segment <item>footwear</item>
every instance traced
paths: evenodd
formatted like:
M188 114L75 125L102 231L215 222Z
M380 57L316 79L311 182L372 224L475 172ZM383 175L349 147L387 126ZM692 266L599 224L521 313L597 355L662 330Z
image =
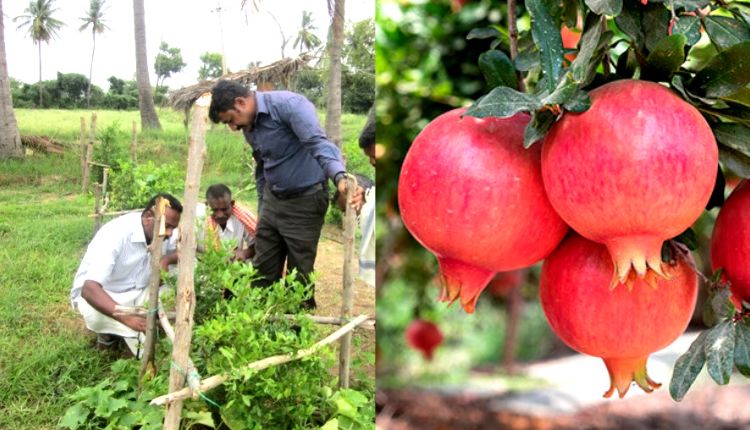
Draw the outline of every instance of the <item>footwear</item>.
M94 348L101 351L106 350L114 350L118 348L119 340L122 339L118 336L109 334L101 333L97 333L97 336Z

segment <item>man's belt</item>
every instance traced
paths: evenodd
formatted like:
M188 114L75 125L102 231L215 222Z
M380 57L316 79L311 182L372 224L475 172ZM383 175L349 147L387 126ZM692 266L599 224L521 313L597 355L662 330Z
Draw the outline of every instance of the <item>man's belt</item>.
M325 182L321 183L318 183L306 188L297 191L287 192L283 192L283 193L271 191L275 197L279 199L286 200L303 196L311 195L316 193L325 189Z

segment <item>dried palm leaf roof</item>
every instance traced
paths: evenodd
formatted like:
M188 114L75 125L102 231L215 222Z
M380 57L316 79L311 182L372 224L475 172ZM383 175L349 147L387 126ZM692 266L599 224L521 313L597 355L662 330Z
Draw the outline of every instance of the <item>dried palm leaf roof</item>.
M166 103L176 109L186 110L190 108L201 95L209 91L219 79L226 79L240 82L244 85L268 83L280 84L286 88L290 87L291 81L298 71L309 67L308 63L315 57L312 53L305 53L295 58L286 58L264 66L228 74L216 79L200 81L199 83L170 92Z

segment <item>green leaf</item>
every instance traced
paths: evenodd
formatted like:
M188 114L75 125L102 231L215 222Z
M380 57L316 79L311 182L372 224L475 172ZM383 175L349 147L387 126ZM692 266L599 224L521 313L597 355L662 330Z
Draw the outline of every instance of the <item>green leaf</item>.
M678 21L674 25L672 30L673 34L681 34L685 36L687 45L691 46L697 43L700 39L701 20L696 16L680 16Z
M338 430L339 428L339 423L337 418L333 418L325 423L320 429L321 430Z
M589 95L584 91L579 89L563 105L564 109L571 112L578 113L584 112L590 108L591 104L591 100Z
M598 15L602 15L615 16L619 15L622 9L623 5L623 0L585 0L585 4L595 13Z
M690 82L689 87L697 93L712 98L728 96L738 91L750 83L750 40L736 45L716 55Z
M183 412L183 418L190 421L192 425L199 424L208 428L215 428L214 421L212 417L211 412L207 411L201 411L187 410Z
M705 7L706 5L710 4L710 0L673 0L673 4L676 9L682 8L686 10L691 11L701 8Z
M549 12L545 3L541 0L530 0L526 2L526 6L531 16L531 31L534 41L540 50L542 68L548 79L548 89L553 92L555 83L558 82L563 66L563 56L564 52L562 42L559 23L555 22Z
M517 84L517 79L515 69L512 62L504 52L497 50L491 50L481 54L479 58L479 67L483 74L490 88L494 88L500 86L504 86L516 88Z
M669 11L661 5L653 3L649 3L644 9L642 24L645 35L645 45L648 51L653 51L658 43L665 37L669 35L669 26L671 18Z
M500 117L509 117L521 111L535 111L539 109L543 106L536 96L520 92L508 87L497 87L469 107L465 114L466 115L482 118L491 116Z
M524 148L529 148L536 142L542 139L553 125L557 117L549 111L532 112L532 120L527 125L524 131Z
M746 25L750 26L750 10L746 6L735 3L729 6L731 12L734 16L743 21Z
M703 23L707 33L712 41L720 51L727 49L739 43L746 41L750 39L750 30L745 23L733 18L722 16L709 16L704 19Z
M732 318L735 313L735 307L730 298L731 294L729 288L720 288L722 289L715 290L710 293L709 300L709 304L716 319L716 322L723 322Z
M735 332L732 321L724 321L709 330L706 339L704 349L708 373L717 384L724 385L728 383L733 369Z
M696 235L692 228L689 228L677 236L673 239L687 246L691 250L696 250L698 247L698 240Z
M497 29L493 27L485 27L483 28L475 28L470 31L466 38L467 39L485 39L490 38L501 37L501 32Z
M582 85L586 85L589 81L592 75L591 70L595 71L600 59L595 59L595 54L602 38L603 28L597 21L589 24L582 35L579 45L580 48L576 57L571 64L570 69L572 72L574 80Z
M544 105L557 105L565 103L573 97L578 89L578 84L574 82L570 82L565 76L552 93L542 98L540 102Z
M713 126L714 135L719 143L743 154L750 157L750 128L739 124L720 123Z
M736 103L745 107L750 107L750 88L744 87L732 94L727 96L721 97L722 100L728 101Z
M679 34L673 34L662 39L654 48L648 56L646 66L644 70L645 75L657 77L668 77L678 70L685 60L685 55L684 48L687 42L686 36Z
M733 172L742 177L746 178L750 178L750 157L747 156L737 151L725 147L719 146L719 155L722 163Z
M641 6L635 1L625 1L623 9L621 13L615 17L615 22L618 28L630 38L635 44L636 49L640 52L645 44L645 34L641 25L642 15Z
M704 331L693 341L688 350L676 360L674 367L672 378L670 382L669 391L672 398L676 401L682 400L702 369L705 362L705 340L708 333Z
M742 375L750 377L750 328L744 322L738 322L735 326L735 340L734 363L736 367Z
M66 413L60 421L58 425L61 427L65 427L71 430L78 429L80 425L86 422L88 417L89 413L88 409L86 408L80 402L67 409Z

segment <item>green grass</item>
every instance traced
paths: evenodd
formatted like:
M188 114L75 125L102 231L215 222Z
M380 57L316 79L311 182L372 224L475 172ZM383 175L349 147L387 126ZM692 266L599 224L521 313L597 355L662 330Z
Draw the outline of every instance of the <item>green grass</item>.
M0 160L0 263L0 396L0 429L32 429L53 428L71 402L65 396L80 387L92 385L108 375L113 357L94 351L90 344L94 336L86 331L80 318L70 307L68 298L73 277L93 231L93 219L87 216L93 211L94 200L91 194L80 195L80 159L78 144L81 115L90 118L90 111L37 110L17 109L16 114L22 135L46 135L62 141L69 150L64 156L35 154L20 160ZM202 176L201 192L209 183L224 182L234 190L237 199L255 207L256 197L252 185L254 181L249 152L241 134L229 132L225 127L215 126L207 132L207 155ZM138 155L139 161L152 160L157 163L177 162L184 167L187 153L187 132L182 123L182 114L162 109L159 113L164 131L141 134ZM344 115L342 126L345 153L352 171L361 171L373 177L374 171L357 146L357 136L365 121L364 115ZM140 121L138 112L98 111L98 131L116 124L116 145L127 154L133 120Z

